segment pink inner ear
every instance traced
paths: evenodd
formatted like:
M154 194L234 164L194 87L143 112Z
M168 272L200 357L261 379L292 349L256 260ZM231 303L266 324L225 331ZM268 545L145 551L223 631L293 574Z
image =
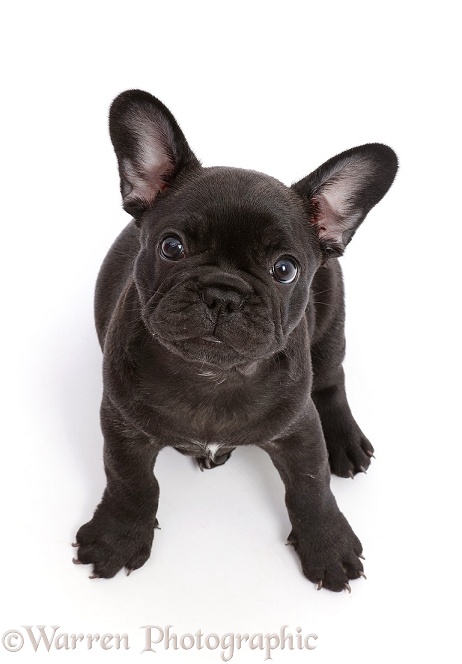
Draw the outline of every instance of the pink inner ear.
M317 229L318 235L320 239L338 244L342 244L342 233L346 226L342 221L341 215L335 212L325 194L319 194L313 197L312 201L315 207L315 216L313 222Z
M318 230L319 237L326 241L342 245L344 231L353 228L361 216L361 210L355 209L352 205L352 201L374 171L374 166L369 159L350 157L339 162L334 170L330 173L329 178L312 198L315 208L315 217L314 222Z
M155 198L157 194L167 188L168 184L165 179L172 170L171 162L159 163L156 167L152 167L147 171L140 173L130 160L124 158L123 162L124 176L133 188L125 198L126 202L137 200L141 200L147 203L151 203Z
M136 138L137 148L135 161L125 158L123 162L124 175L133 188L126 198L126 201L138 199L150 203L154 200L158 193L166 189L168 185L168 178L176 168L170 156L171 147L174 143L174 139L170 125L161 117L157 118L157 122L153 123L152 118L142 112L132 113L130 120L132 130Z

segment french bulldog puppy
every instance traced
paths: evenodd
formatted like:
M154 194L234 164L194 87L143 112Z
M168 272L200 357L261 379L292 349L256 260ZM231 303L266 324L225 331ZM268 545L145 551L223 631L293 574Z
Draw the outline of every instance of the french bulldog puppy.
M363 219L388 191L397 171L397 155L383 144L365 144L337 155L291 187L259 172L227 167L203 168L191 150L175 118L159 100L145 92L132 89L115 98L110 111L110 134L118 161L124 209L134 217L110 249L97 279L95 303L96 328L103 353L104 390L101 411L107 486L92 519L80 528L76 536L77 557L73 562L93 565L93 577L109 578L125 567L128 573L142 566L151 555L160 488L152 471L159 451L167 445L196 458L201 470L225 464L236 447L256 444L269 454L285 485L286 503L292 527L288 540L299 555L304 575L316 585L333 591L350 590L349 580L363 576L362 545L338 507L330 488L330 472L346 478L367 470L374 450L349 411L344 384L344 299L339 259Z

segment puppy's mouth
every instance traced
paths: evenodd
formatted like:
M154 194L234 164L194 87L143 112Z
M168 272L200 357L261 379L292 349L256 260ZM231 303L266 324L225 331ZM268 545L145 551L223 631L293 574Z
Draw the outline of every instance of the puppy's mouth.
M192 338L194 339L192 340L204 341L202 342L210 343L221 344L223 343L220 339L213 335L204 335L206 336Z
M204 365L210 365L216 368L225 369L241 365L247 365L252 359L244 357L240 351L227 342L211 334L198 336L181 339L166 339L159 335L155 335L159 342L174 354L189 362L196 362Z
M220 354L223 348L230 347L230 344L227 344L214 335L201 335L179 340L180 339L173 339L169 341L176 346L180 345L185 347L189 346L192 352L195 353L197 349L201 348L206 349L210 348L213 353L215 351Z

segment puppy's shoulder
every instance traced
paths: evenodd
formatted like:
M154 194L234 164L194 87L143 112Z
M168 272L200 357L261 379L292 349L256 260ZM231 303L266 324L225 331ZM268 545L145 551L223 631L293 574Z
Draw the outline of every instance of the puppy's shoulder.
M140 248L139 232L133 220L127 225L114 242L108 252L101 266L97 279L95 291L94 309L96 328L101 346L103 346L104 338L110 321L114 313L120 298L133 278L133 265Z
M310 336L312 340L312 345L322 338L324 332L332 326L344 320L344 296L343 277L341 267L338 259L332 258L327 261L327 263L319 268L314 277L311 287L307 314L310 325Z

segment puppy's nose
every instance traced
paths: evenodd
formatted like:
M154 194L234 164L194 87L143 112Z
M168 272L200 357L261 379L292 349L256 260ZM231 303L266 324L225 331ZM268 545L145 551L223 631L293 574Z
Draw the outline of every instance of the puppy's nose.
M201 293L201 298L209 309L221 308L228 312L234 312L240 309L244 302L244 296L236 291L236 290L225 287L205 287Z

